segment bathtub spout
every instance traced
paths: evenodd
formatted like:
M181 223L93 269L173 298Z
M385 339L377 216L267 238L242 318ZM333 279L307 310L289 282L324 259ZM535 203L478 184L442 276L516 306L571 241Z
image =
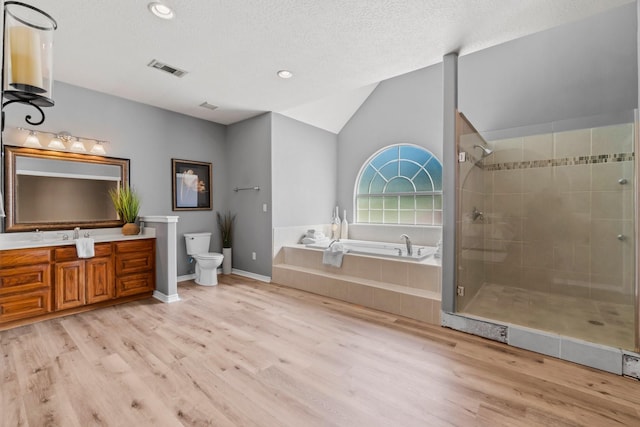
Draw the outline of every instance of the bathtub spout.
M404 234L400 235L401 239L405 239L405 241L407 249L407 254L408 256L412 256L412 244L410 239L408 235Z
M327 247L327 249L330 249L334 243L338 243L339 241L339 239L335 239L331 241Z

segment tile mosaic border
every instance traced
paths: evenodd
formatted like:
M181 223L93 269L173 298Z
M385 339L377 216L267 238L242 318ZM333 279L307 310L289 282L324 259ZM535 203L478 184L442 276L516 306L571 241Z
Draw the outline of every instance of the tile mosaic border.
M603 154L587 156L580 156L555 159L536 160L515 162L509 162L481 165L481 169L488 171L495 171L519 169L524 169L550 167L573 165L578 165L621 162L628 161L633 161L635 158L635 153L615 153L611 154Z

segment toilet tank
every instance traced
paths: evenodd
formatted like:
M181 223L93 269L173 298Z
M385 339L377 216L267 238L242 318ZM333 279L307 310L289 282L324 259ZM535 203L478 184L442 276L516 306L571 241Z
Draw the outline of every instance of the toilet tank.
M186 245L187 255L193 255L200 254L209 252L209 248L211 236L212 232L203 232L201 233L186 233L184 234Z

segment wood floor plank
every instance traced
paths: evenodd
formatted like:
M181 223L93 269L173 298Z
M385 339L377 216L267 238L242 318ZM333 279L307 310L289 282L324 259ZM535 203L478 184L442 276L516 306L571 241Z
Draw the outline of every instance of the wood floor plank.
M640 426L640 382L588 368L436 326L293 289L231 275L221 277L218 287L202 287L189 282L179 285L181 301L169 305L146 299L0 332L0 426L243 426L276 427L479 426Z

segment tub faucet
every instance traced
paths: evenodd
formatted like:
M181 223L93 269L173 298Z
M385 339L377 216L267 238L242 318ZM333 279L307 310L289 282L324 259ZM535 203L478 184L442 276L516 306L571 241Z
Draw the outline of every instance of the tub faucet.
M405 241L407 249L407 255L410 256L412 255L412 244L410 239L408 235L404 234L400 235L401 239L405 239Z
M335 239L333 240L329 243L329 244L326 249L330 249L334 243L338 243L339 241L339 239Z

